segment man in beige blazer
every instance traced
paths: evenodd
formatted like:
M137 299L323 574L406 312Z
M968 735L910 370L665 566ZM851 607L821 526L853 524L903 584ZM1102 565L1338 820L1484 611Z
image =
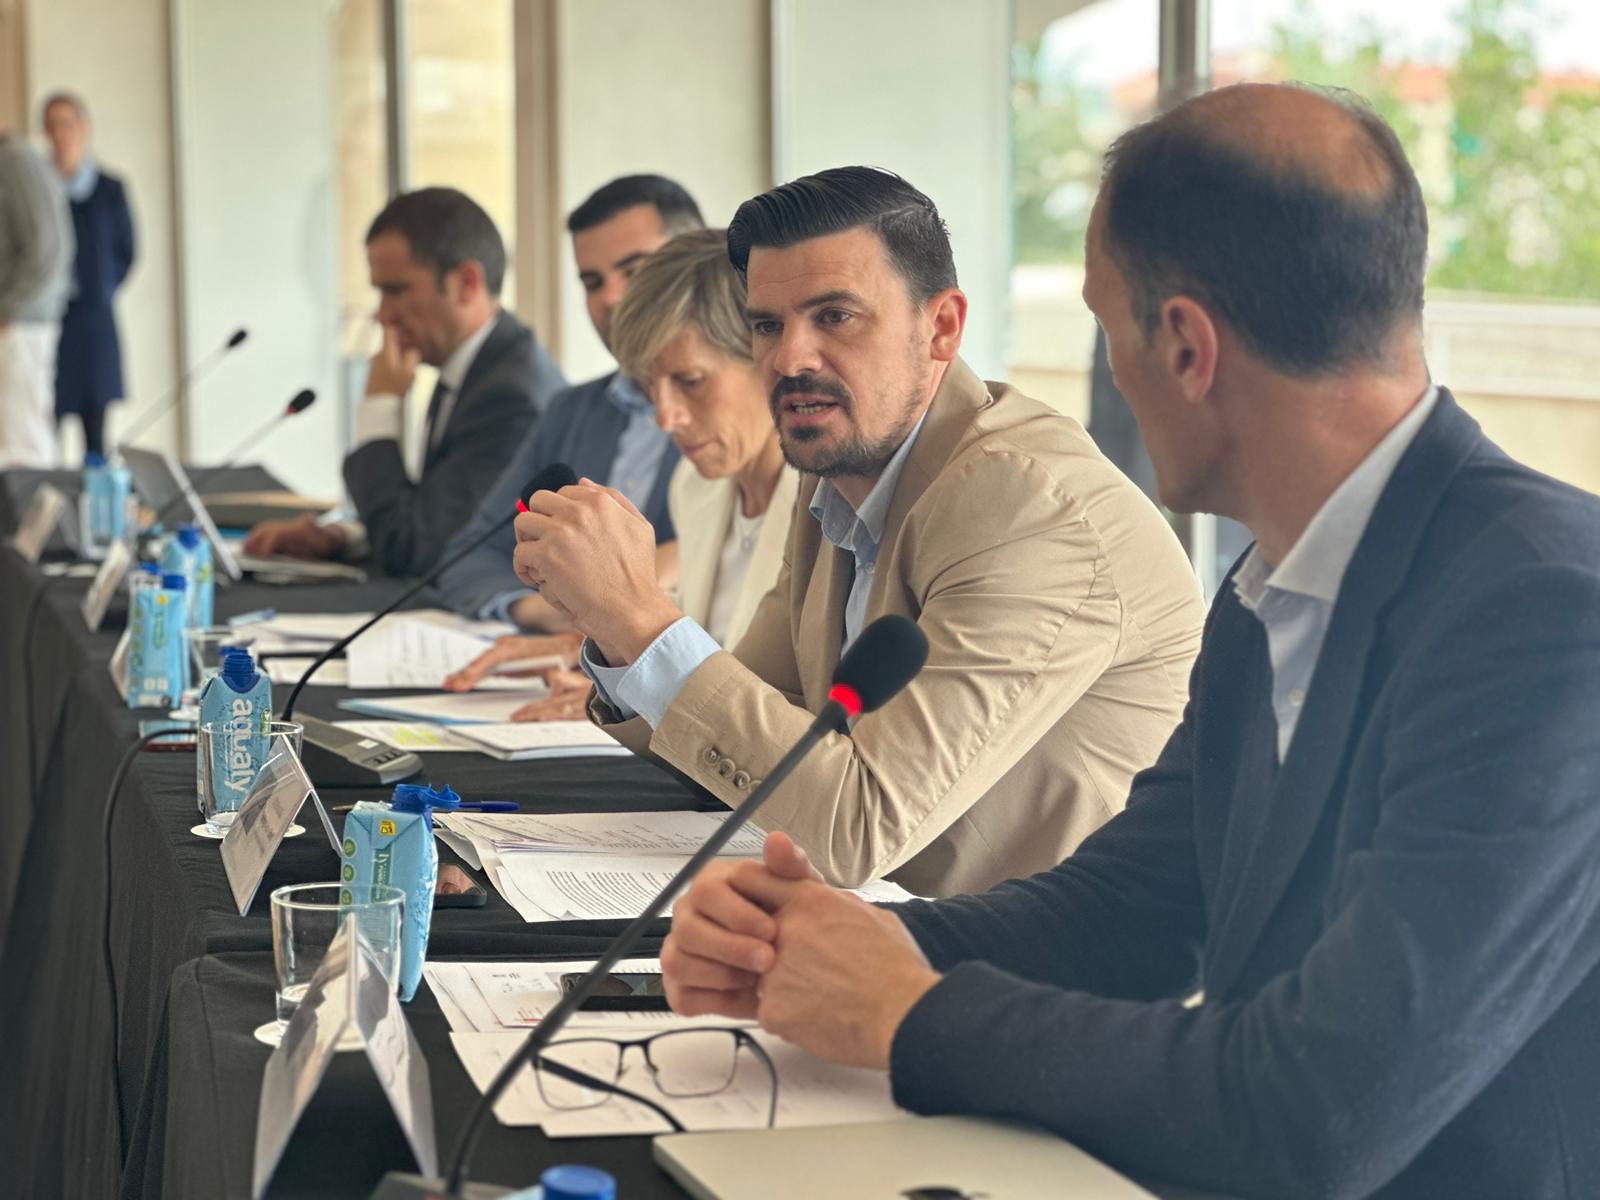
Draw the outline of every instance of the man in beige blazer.
M591 714L631 747L660 757L732 804L748 794L812 720L843 649L872 618L895 612L915 618L931 643L928 664L916 682L883 708L824 740L760 813L763 826L790 832L829 881L850 886L885 874L914 892L942 897L1054 866L1120 806L1134 771L1152 761L1180 717L1203 616L1198 584L1160 513L1097 450L1078 424L1002 385L986 385L957 356L966 313L943 223L931 201L895 175L847 167L796 181L745 203L729 228L730 257L747 275L755 362L766 378L785 455L803 474L782 570L733 652L722 651L656 587L649 527L618 493L587 483L539 496L517 523L516 569L588 635L582 663L597 683Z

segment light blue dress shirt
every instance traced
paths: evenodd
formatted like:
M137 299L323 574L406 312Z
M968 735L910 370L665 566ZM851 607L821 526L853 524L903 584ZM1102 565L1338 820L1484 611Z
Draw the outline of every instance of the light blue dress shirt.
M663 457L663 446L652 403L634 381L618 372L606 387L604 397L627 416L627 422L618 438L617 446L605 484L618 490L641 512L646 512L658 478ZM511 623L511 611L515 604L529 593L522 588L501 593L482 605L478 613L479 618Z
M656 422L654 405L634 381L618 373L604 391L607 400L627 415L627 423L619 437L607 484L623 494L641 512L646 510L657 480L663 456L661 435Z
M626 719L641 714L653 728L658 727L683 685L705 660L721 648L697 622L685 616L668 627L633 664L623 667L603 666L592 642L585 641L579 663L594 682L599 695ZM810 512L820 525L822 534L831 544L852 554L853 574L844 615L844 650L849 647L861 632L889 510L901 475L927 417L923 416L900 446L857 511L828 480L822 480L810 504Z
M1432 388L1332 493L1276 568L1254 546L1232 581L1239 600L1262 623L1267 638L1273 678L1273 706L1278 732L1277 745L1280 764L1286 756L1313 676L1342 580L1378 501L1393 472L1437 401L1438 388Z
M69 200L75 203L82 203L88 200L97 185L100 173L97 162L93 157L86 156L72 176L65 180L65 187Z

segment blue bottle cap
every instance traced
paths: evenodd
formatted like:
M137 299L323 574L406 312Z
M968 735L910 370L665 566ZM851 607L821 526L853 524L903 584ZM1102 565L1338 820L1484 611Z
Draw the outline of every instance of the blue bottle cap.
M90 451L85 453L83 463L84 467L89 469L102 468L105 466L107 461L104 455L98 452Z
M140 573L159 576L161 573L158 563L150 561L142 561L138 563L137 569Z
M458 809L461 802L459 795L447 786L441 789L435 789L429 786L409 784L398 784L395 788L391 804L395 812L424 813L428 826L432 827L432 810L437 809L447 811Z
M199 527L193 524L186 524L179 527L177 531L177 538L180 544L187 550L194 550L199 546L201 537Z
M184 575L168 573L161 576L161 586L165 589L182 591L186 589L187 581Z
M248 650L240 647L228 647L223 650L221 674L230 687L237 692L247 691L254 685L258 677L255 663Z
M543 1200L616 1200L616 1181L609 1173L592 1167L576 1165L562 1165L547 1169L540 1178Z

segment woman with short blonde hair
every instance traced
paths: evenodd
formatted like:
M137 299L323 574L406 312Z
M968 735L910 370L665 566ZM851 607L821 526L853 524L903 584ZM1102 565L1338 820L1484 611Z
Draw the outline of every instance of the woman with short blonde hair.
M696 230L676 236L642 263L612 316L611 347L624 374L637 381L655 406L658 424L677 442L683 456L670 482L669 507L678 545L679 607L724 646L734 647L779 573L799 477L783 460L766 390L752 360L744 281L729 262L725 230ZM514 714L517 721L581 717L589 687L568 672L552 675L552 696ZM506 638L455 679L467 687L491 669L514 659L552 652L549 638Z

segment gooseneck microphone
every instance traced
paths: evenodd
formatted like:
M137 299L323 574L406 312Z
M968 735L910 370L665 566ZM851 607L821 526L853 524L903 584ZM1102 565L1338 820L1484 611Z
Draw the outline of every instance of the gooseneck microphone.
M445 1190L446 1196L458 1196L466 1178L468 1162L487 1117L523 1067L533 1062L606 976L636 946L679 889L691 880L749 820L824 735L843 729L847 720L881 706L906 686L922 669L929 651L926 637L912 619L892 614L870 623L840 660L827 701L806 732L770 772L760 786L736 808L667 885L618 936L582 980L540 1022L479 1098L456 1144Z
M130 444L154 425L156 421L168 414L178 403L187 387L205 376L231 351L247 340L248 330L241 326L233 332L223 345L210 352L194 364L170 387L157 400L151 411L118 439L121 444Z
M316 394L312 389L306 388L297 393L284 408L235 446L224 458L220 465L210 468L191 480L188 490L182 489L157 511L152 521L152 526L158 525L182 503L188 500L191 492L197 500L202 484L208 483L218 475L236 465L241 457L250 451L282 422L308 409L316 401Z
M315 672L328 661L343 651L356 639L436 580L441 575L515 520L518 513L513 511L463 548L434 566L414 584L349 634L326 649L309 665L293 687L280 714L280 720L290 720L299 696ZM540 491L556 491L577 483L576 473L566 463L553 463L537 473L521 495L528 496Z

